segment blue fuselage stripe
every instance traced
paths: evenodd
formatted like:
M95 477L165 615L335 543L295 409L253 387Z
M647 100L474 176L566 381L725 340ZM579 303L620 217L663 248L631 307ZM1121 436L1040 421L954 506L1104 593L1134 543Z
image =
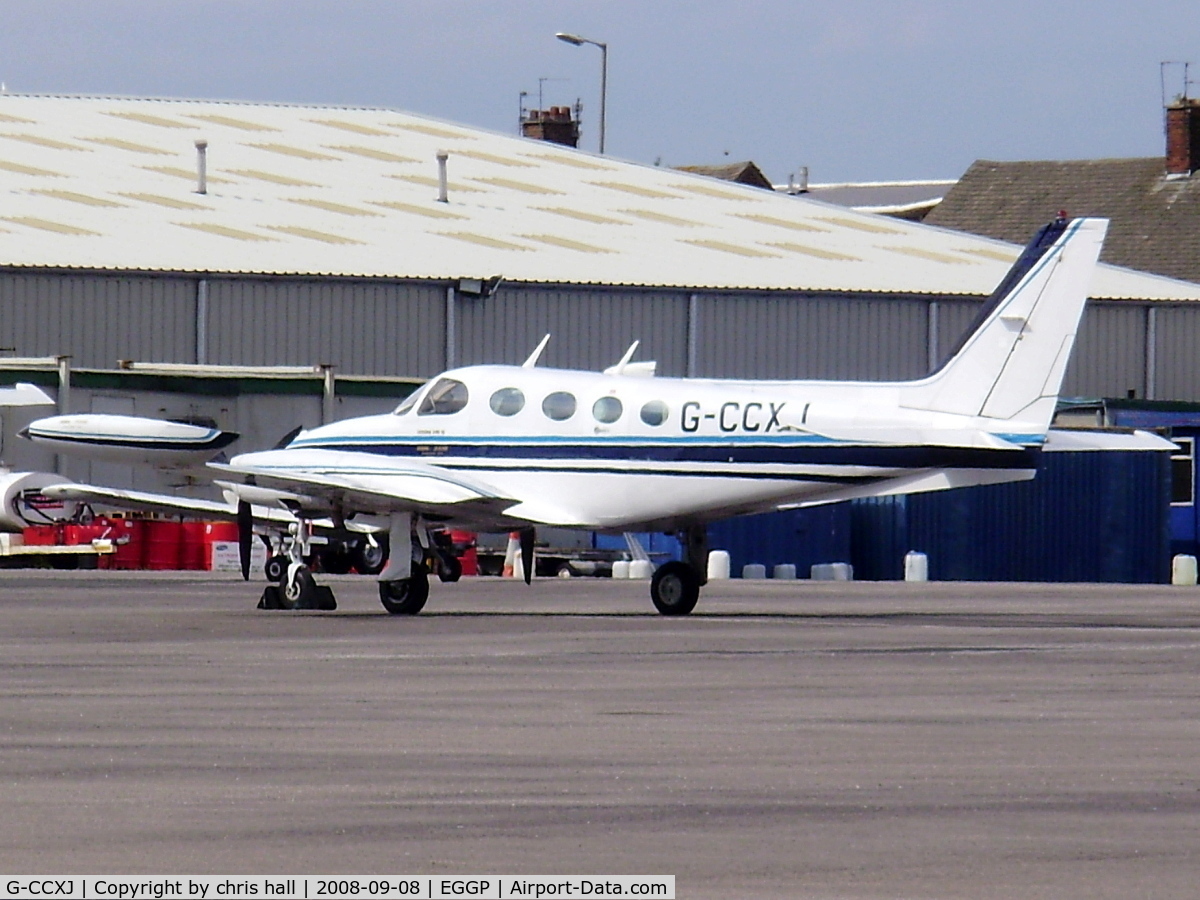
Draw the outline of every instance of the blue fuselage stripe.
M365 453L383 456L416 458L435 463L444 459L532 464L572 461L597 464L640 463L675 463L723 465L858 466L886 469L964 468L983 469L1037 469L1041 448L1031 447L1009 450L960 447L785 444L737 442L647 444L598 442L528 444L521 442L461 443L433 438L415 442L402 442L391 439L370 442L361 439L343 442L332 440L320 442L320 449Z

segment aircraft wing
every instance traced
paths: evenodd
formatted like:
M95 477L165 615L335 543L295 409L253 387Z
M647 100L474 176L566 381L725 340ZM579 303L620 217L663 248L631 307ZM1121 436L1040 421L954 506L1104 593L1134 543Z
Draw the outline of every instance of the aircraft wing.
M386 459L373 454L315 449L275 451L254 454L254 465L213 463L208 466L222 477L221 484L250 502L272 502L308 515L323 514L346 518L356 513L383 517L396 512L417 512L428 519L472 523L500 530L528 522L524 517L504 514L519 500L504 496L485 483L438 466L418 461Z
M140 491L125 490L81 483L61 483L43 488L40 492L51 498L94 503L126 511L159 513L217 520L235 521L237 516L237 502L225 502ZM261 505L253 505L255 523L261 525L286 526L297 520L286 508ZM333 522L326 522L324 526L331 527Z

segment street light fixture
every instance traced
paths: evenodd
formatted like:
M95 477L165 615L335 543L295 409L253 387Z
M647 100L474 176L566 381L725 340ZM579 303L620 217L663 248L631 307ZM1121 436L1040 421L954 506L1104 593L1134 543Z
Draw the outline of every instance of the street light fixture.
M576 46L580 46L584 44L590 44L600 48L602 68L601 77L600 114L599 131L599 152L602 156L605 152L606 95L607 71L607 44L570 33L556 33L555 38Z

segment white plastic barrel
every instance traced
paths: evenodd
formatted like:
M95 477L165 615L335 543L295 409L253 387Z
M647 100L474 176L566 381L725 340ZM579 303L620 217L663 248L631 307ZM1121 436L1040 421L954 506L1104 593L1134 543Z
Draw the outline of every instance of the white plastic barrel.
M764 564L747 564L743 567L742 578L750 580L762 579L766 579L766 568Z
M652 578L655 568L653 562L647 559L636 559L628 562L628 578L633 579L648 580Z
M618 560L613 562L612 571L612 578L617 579L628 579L630 576L630 562L626 560Z
M916 551L909 551L904 558L904 580L908 582L923 582L928 581L928 558L926 554Z
M795 564L776 564L773 569L772 577L777 580L795 580L797 577L797 568Z
M1172 584L1179 586L1195 586L1198 582L1197 559L1194 555L1180 554L1173 557L1172 562Z
M707 574L708 580L725 580L731 578L731 559L728 551L720 550L711 550L708 556L707 565Z

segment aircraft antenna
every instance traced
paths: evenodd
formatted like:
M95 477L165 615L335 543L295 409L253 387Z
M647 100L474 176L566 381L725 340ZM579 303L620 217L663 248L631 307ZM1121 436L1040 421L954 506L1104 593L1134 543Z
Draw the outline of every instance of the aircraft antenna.
M549 342L551 336L548 332L522 365L523 368L534 368L543 351Z

